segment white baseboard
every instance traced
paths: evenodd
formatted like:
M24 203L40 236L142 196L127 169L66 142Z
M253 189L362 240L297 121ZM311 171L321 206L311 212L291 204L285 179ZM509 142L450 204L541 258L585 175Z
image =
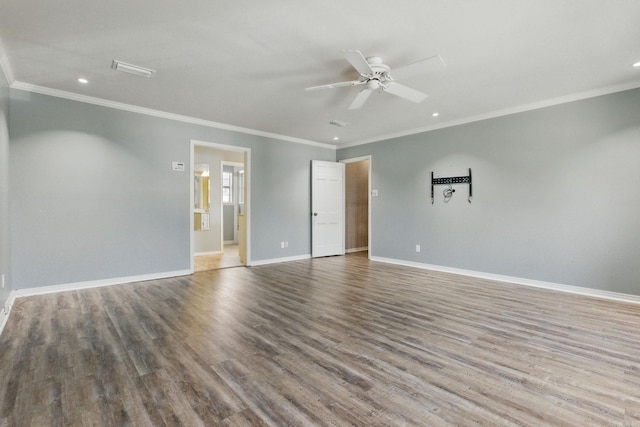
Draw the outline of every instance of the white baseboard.
M8 320L9 316L10 312L9 314L5 309L6 308L2 308L1 310L0 308L0 336Z
M10 315L17 296L15 291L11 291L7 300L4 307L0 309L0 335L1 335Z
M115 285L152 280L181 276L193 274L190 270L175 271L124 277L115 278L73 283L49 286L20 289L16 291L16 297L22 297L47 294L52 293L101 287Z
M311 258L311 254L307 254L303 255L289 257L270 259L263 260L253 261L248 266L257 266L285 262L303 260Z
M371 256L371 261L381 262L412 267L429 270L457 274L472 277L497 281L528 286L594 297L636 304L640 304L640 296L636 295L622 293L575 286L535 280L517 277L494 274L428 264L401 260L381 257L377 257Z
M357 248L345 249L345 253L352 253L357 252L368 251L368 247L361 247Z
M223 251L207 251L205 252L200 252L194 253L194 256L199 256L214 255L218 255L223 253Z

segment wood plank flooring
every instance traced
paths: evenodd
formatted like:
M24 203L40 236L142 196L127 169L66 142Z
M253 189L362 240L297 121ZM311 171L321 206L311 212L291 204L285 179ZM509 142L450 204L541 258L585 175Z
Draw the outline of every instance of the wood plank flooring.
M472 426L640 426L640 306L373 262L360 253L247 268L221 269L183 277L18 299L0 341L0 426L351 426Z

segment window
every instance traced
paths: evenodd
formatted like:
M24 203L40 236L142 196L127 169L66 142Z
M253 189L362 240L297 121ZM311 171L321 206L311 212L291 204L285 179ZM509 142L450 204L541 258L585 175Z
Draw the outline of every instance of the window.
M223 172L222 177L222 199L223 203L233 203L232 189L233 185L233 172Z

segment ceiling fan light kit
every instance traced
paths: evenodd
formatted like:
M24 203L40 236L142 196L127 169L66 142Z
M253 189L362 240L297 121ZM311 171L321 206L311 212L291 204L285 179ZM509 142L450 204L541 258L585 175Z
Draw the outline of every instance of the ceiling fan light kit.
M342 50L341 52L345 58L361 76L360 80L340 82L317 86L308 87L304 90L310 91L360 85L367 86L359 92L349 106L349 111L361 108L373 92L380 90L415 103L421 103L428 95L399 83L396 80L426 73L432 70L444 67L445 63L439 55L433 56L393 70L388 66L384 64L382 58L377 56L372 56L365 58L359 50Z

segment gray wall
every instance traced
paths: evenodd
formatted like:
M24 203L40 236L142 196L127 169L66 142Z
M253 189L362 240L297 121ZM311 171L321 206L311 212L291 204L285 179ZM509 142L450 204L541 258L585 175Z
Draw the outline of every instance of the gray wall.
M633 90L385 141L338 150L338 160L372 154L372 189L379 189L379 197L372 199L372 255L402 260L634 294L640 294L640 165L640 90ZM466 202L468 185L456 185L453 200L444 204L441 186L437 186L435 205L430 201L430 172L440 177L465 175L472 167L474 197L472 205ZM415 252L416 243L422 246L420 254Z
M9 181L9 132L8 128L9 116L9 90L8 83L0 67L0 274L5 274L5 287L0 290L0 308L4 306L7 300L12 287L10 264L10 236Z
M235 236L234 232L236 228L234 222L235 213L234 205L225 204L227 205L223 205L223 238L225 242L233 242Z
M311 160L335 161L336 151L273 140L268 148L252 154L252 162L250 172L251 197L250 202L252 254L259 254L259 257L252 255L252 261L264 259L281 258L310 254L311 241L310 214L310 166ZM289 241L288 248L280 249L280 241ZM268 214L261 213L264 209L268 209ZM261 230L258 236L254 230Z
M184 270L190 267L190 182L188 172L172 172L171 161L189 162L191 139L251 148L251 261L308 254L310 250L309 189L310 159L335 160L335 150L239 133L158 118L12 89L10 103L11 215L12 273L16 289ZM279 250L279 240L289 239L288 249Z

